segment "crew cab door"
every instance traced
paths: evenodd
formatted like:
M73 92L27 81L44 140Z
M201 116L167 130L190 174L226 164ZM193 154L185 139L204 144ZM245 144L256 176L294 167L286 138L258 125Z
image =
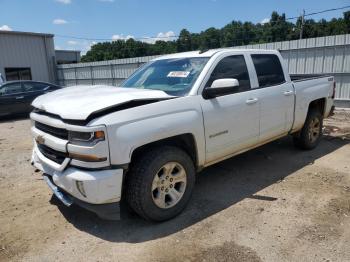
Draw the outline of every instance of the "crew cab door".
M260 103L260 126L259 143L262 143L288 133L292 125L294 110L294 87L285 74L283 70L279 56L275 54L252 54L251 56L257 76L259 87L259 92L258 96Z
M238 80L239 84L235 92L209 99L202 98L201 103L203 113L205 129L206 147L206 163L214 162L251 146L257 143L259 132L259 102L257 98L257 94L258 90L251 88L251 73L248 69L246 63L246 57L243 55L227 55L219 60L210 75L209 79L206 83L204 89L211 86L214 80L221 79L225 79L229 78Z

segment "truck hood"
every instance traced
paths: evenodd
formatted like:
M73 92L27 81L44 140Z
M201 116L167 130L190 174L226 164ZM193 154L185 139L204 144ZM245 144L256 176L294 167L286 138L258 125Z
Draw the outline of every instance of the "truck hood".
M113 110L115 107L115 111L141 105L144 104L166 99L175 98L162 91L157 90L153 90L130 88L122 88L100 85L94 86L76 86L64 88L38 97L32 102L32 106L40 110L57 115L64 119L77 120L86 120L93 114L107 110Z

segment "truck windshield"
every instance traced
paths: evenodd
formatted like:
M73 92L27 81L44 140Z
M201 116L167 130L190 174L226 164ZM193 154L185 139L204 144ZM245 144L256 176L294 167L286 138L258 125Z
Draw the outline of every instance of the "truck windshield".
M158 60L147 64L140 69L122 84L122 87L159 90L163 91L170 95L183 96L189 92L209 58L203 57L195 58L182 58Z

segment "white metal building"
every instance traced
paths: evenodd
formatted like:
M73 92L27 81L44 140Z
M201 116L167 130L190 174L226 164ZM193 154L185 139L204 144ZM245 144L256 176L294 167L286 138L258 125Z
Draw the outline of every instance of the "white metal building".
M9 81L14 80L31 80L51 82L56 82L55 53L53 35L49 34L8 31L0 31L0 72L5 80Z

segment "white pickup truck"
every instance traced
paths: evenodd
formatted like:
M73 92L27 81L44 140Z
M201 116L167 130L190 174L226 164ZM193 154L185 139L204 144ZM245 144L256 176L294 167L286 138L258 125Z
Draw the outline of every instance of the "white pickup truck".
M305 149L312 149L318 144L322 133L322 120L331 113L335 89L334 78L329 76L292 80L282 57L278 51L257 50L220 49L203 52L190 52L168 55L154 60L139 69L119 87L103 86L78 86L62 89L39 97L33 102L34 110L31 114L34 143L32 164L43 172L45 180L58 198L67 206L74 203L96 213L103 218L115 219L119 217L120 203L125 203L138 214L147 220L162 221L174 217L184 209L190 198L195 184L196 172L210 165L292 133L296 146Z

